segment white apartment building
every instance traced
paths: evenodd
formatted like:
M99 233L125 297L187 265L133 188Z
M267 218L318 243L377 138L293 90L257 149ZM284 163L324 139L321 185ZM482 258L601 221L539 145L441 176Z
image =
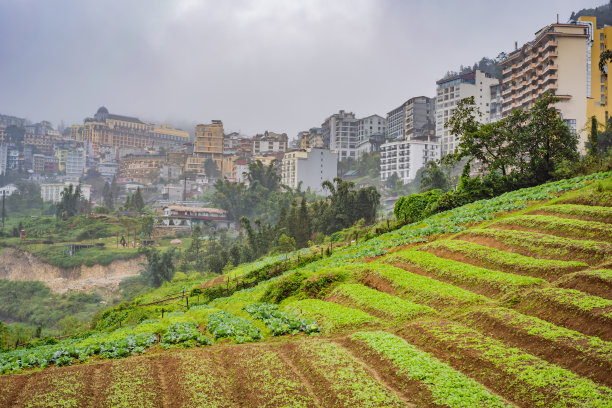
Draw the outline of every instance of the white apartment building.
M337 171L338 155L326 149L316 148L310 149L298 150L285 153L281 166L281 182L286 185L294 189L302 182L301 188L303 192L309 188L313 193L324 194L328 192L322 188L321 184L326 180L332 181L337 175Z
M418 170L423 167L428 161L440 159L440 144L436 142L421 140L400 140L386 143L381 146L381 176L382 182L386 180L395 172L405 185L414 179Z
M265 131L264 134L259 134L253 137L253 149L252 151L253 155L256 155L268 153L276 153L283 152L287 151L288 147L288 137L286 133L279 134L277 133Z
M437 91L435 111L436 127L435 133L438 139L441 143L441 152L442 156L450 153L454 151L458 144L458 140L455 136L451 135L449 129L445 127L446 122L451 118L457 104L462 99L473 96L477 108L481 111L482 115L481 121L484 123L490 123L491 99L491 86L499 84L499 80L479 70L474 71L449 77L437 81Z
M0 197L5 196L7 197L20 190L18 188L15 184L12 184L12 183L7 185L0 187Z
M373 143L371 140L378 139L383 143L386 132L386 119L378 115L372 115L358 120L358 143L356 148L357 152L356 158L358 158L365 153L369 153L375 150L377 143Z
M321 126L323 138L323 143L324 147L328 147L332 152L337 154L340 161L350 158L356 159L358 156L358 146L359 142L358 127L358 120L353 112L347 112L340 110L338 114L334 114L325 120Z
M83 175L85 169L86 161L86 152L85 148L81 147L77 147L71 149L67 151L66 156L66 175L71 176L79 177Z
M67 181L63 183L45 183L40 185L41 189L41 195L42 199L46 202L57 203L61 201L61 194L64 190L64 188L68 187L72 184L74 189L79 184L81 189L81 194L84 199L88 201L90 200L91 192L91 185L85 184L80 184Z

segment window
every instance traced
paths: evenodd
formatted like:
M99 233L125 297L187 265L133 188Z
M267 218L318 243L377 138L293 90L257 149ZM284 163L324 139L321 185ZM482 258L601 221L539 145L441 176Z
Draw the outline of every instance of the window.
M605 83L605 76L603 75L601 75L601 83Z
M600 50L603 51L605 47L604 44L605 43L600 43Z
M605 104L605 96L603 93L601 96L601 103L604 104Z
M601 92L604 93L605 91L605 86L603 85L601 85Z
M602 33L600 33L600 41L604 41L604 34Z

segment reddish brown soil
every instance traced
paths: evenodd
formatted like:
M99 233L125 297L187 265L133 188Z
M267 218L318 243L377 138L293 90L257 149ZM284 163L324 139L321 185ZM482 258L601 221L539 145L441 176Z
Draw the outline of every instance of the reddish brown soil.
M167 354L159 354L150 358L153 365L154 382L159 386L160 390L159 395L162 397L163 407L174 408L179 408L185 406L187 401L187 397L182 387L176 386L182 382L179 370L179 365L177 359Z
M433 401L432 394L426 386L418 381L410 379L396 369L391 361L377 353L359 341L352 340L348 338L341 338L336 340L336 343L344 347L351 355L358 362L379 382L383 384L401 399L412 406L425 407L439 407Z
M444 342L430 336L419 327L428 323L423 323L412 323L406 326L399 334L409 342L417 346L424 351L430 353L440 360L448 364L456 370L474 379L485 386L493 392L520 406L530 407L534 406L534 402L525 391L524 384L514 376L504 372L484 358L475 350L459 350L452 341ZM546 394L549 398L543 401L538 401L545 406L552 406L555 400L555 390L549 390Z
M557 283L557 286L570 289L576 289L589 294L612 300L612 285L610 282L596 276L578 273L567 278Z
M526 314L532 315L560 326L583 333L587 335L599 337L603 340L608 341L612 341L612 319L605 317L600 309L596 309L588 311L584 311L577 308L551 301L551 299L541 297L538 291L533 291L523 298L514 308Z
M476 328L483 332L508 344L517 347L543 359L607 386L612 386L612 362L594 353L583 352L578 350L574 342L564 341L551 341L529 334L528 330L521 330L506 323L503 319L491 316L482 311L477 310L472 312L462 320L468 326ZM584 348L588 348L588 344L583 344Z
M359 278L359 282L369 287L395 296L397 293L391 282L374 274L368 272L364 272Z
M597 241L597 239L586 237L584 235L581 231L570 232L557 230L548 230L548 229L522 225L516 224L495 224L490 227L495 229L502 230L511 230L518 231L531 232L551 235L561 237L572 239Z
M12 407L17 397L31 377L30 375L9 375L5 376L0 376L0 407Z

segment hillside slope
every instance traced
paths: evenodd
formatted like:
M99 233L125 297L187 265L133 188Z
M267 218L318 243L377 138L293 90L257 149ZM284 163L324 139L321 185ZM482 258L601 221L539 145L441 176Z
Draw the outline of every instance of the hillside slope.
M612 174L608 173L522 190L456 209L342 250L249 288L186 310L151 318L135 326L55 345L0 354L0 371L7 373L26 368L25 374L0 376L0 406L67 406L160 407L403 407L420 406L481 407L612 407ZM74 364L80 359L84 364L28 372L27 367ZM213 344L184 350L176 347Z

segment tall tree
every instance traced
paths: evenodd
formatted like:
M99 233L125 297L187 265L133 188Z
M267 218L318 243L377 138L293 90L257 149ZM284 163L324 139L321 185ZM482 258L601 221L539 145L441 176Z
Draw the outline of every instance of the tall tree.
M207 177L214 178L220 178L221 176L221 172L216 163L210 158L209 158L205 160L204 165L204 170Z
M591 128L589 136L588 145L588 149L589 155L595 157L599 155L598 148L598 122L596 117L592 115L591 122Z
M145 205L140 188L138 186L137 189L135 193L134 194L132 201L134 208L140 212L144 209Z
M420 192L424 192L432 190L439 189L446 193L450 188L450 182L447 175L441 167L434 161L429 161L426 165L421 174L420 188Z

